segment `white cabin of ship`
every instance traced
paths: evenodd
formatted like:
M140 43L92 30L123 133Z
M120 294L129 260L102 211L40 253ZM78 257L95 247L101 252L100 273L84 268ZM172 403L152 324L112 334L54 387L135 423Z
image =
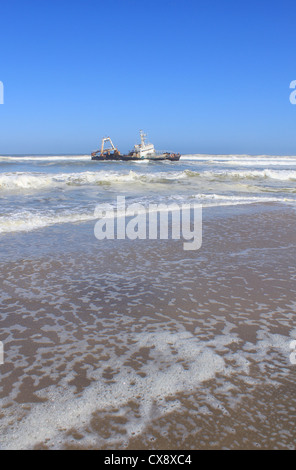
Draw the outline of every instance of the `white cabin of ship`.
M146 134L145 134L141 131L140 130L141 144L137 145L135 145L135 151L141 158L145 158L155 154L155 150L154 145L150 143L146 143L145 140Z

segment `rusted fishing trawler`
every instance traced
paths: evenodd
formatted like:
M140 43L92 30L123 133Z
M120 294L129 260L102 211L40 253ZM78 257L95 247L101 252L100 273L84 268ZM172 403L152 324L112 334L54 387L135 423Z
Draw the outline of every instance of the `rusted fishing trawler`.
M160 160L178 161L180 158L180 153L160 152L155 151L154 145L145 141L146 135L141 130L140 133L141 143L134 146L133 150L127 154L121 154L119 150L114 145L110 137L106 137L102 139L101 149L94 152L91 155L92 160L102 161L109 160L134 161L141 160L145 160L162 161ZM105 149L105 145L108 141L111 147Z

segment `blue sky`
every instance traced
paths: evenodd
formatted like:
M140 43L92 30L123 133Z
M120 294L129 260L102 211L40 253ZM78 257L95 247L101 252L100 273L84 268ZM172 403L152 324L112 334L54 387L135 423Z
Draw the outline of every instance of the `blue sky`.
M88 153L98 147L102 136L109 135L122 151L128 150L137 142L139 129L144 129L157 148L185 152L203 153L296 154L296 106L289 102L289 83L296 78L295 54L296 38L296 1L168 0L41 0L7 0L0 3L0 79L4 84L4 104L0 106L0 154L27 153Z

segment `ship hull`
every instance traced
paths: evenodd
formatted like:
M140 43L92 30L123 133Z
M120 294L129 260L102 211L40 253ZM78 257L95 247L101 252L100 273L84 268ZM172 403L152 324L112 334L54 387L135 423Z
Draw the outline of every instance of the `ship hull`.
M95 155L91 156L92 160L101 161L141 161L145 160L154 161L162 161L166 160L171 161L178 161L180 158L180 154L164 154L155 156L145 157L145 158L132 155L128 154L124 155L116 154L109 154L105 155Z

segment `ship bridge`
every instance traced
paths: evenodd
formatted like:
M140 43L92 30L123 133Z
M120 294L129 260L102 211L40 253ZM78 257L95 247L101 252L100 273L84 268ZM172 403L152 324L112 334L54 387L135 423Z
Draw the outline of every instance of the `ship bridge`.
M135 150L136 154L140 156L141 158L145 158L152 155L155 155L155 149L153 144L144 142L147 135L141 130L140 133L141 140L141 144L135 145Z

